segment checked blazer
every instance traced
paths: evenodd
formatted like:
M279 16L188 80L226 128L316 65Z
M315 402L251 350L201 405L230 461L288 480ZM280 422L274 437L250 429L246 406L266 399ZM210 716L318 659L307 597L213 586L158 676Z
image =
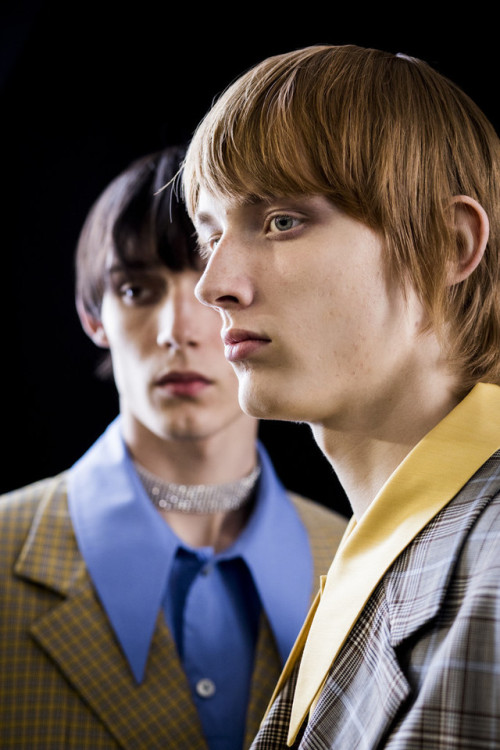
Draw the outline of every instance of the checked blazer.
M207 750L201 727L172 637L160 612L149 656L145 681L137 686L97 597L76 543L67 505L67 476L62 474L8 494L0 500L0 748L39 750L113 749L148 750L171 748L178 750ZM281 670L280 661L267 620L263 615L259 633L247 720L247 747L251 743ZM308 532L314 559L315 581L326 571L345 528L345 520L312 502L290 494Z
M500 455L499 451L487 461L463 488L414 539L399 556L378 584L328 674L318 699L292 747L302 750L413 750L500 749ZM270 710L251 750L276 750L287 747L286 739L298 666L297 662Z

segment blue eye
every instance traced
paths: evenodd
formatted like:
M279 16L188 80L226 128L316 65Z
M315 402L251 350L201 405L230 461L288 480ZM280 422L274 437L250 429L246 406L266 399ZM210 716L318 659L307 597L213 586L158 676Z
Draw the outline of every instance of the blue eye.
M290 230L294 228L299 224L299 220L291 216L287 215L279 215L272 218L270 224L270 230L276 232L285 232Z

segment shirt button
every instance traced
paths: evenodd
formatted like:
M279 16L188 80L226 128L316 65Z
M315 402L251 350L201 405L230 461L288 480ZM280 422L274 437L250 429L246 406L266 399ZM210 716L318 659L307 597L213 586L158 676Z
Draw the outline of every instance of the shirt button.
M199 680L196 684L196 691L199 696L203 698L209 698L213 696L216 692L216 688L214 682L208 678L204 678Z

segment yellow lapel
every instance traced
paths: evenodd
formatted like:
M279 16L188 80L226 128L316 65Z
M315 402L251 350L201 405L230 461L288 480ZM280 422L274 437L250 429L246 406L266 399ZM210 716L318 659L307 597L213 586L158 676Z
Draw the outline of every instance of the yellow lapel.
M326 579L325 572L329 569L333 555L338 549L345 537L349 525L347 519L338 514L329 512L322 506L316 503L289 492L289 496L306 527L314 560L314 571L313 575L314 585L313 594L309 611L276 684L267 708L266 713L283 687L303 649L309 628L320 599L320 592L316 592L316 582L320 583L320 589L323 590Z
M287 743L292 744L325 680L327 673L371 594L386 571L400 553L432 518L442 509L491 455L500 448L500 388L480 383L466 398L416 446L389 479L358 524L353 521L331 566L317 610L311 613L292 653L295 660L305 642L293 704ZM288 663L284 670L291 671ZM469 440L472 433L475 441Z

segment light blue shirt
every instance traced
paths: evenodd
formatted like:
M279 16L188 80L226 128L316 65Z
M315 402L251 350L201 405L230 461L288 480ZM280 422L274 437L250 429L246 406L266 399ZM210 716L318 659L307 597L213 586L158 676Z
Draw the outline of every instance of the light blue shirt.
M309 608L313 584L313 560L306 531L275 472L263 445L258 445L261 470L254 509L243 531L231 547L218 555L210 548L193 549L183 543L163 520L147 496L122 439L120 421L119 417L69 472L69 508L78 544L99 597L138 684L145 678L148 654L158 614L162 607L175 640L209 746L213 750L234 750L242 745L260 609L265 609L282 661L286 659Z

